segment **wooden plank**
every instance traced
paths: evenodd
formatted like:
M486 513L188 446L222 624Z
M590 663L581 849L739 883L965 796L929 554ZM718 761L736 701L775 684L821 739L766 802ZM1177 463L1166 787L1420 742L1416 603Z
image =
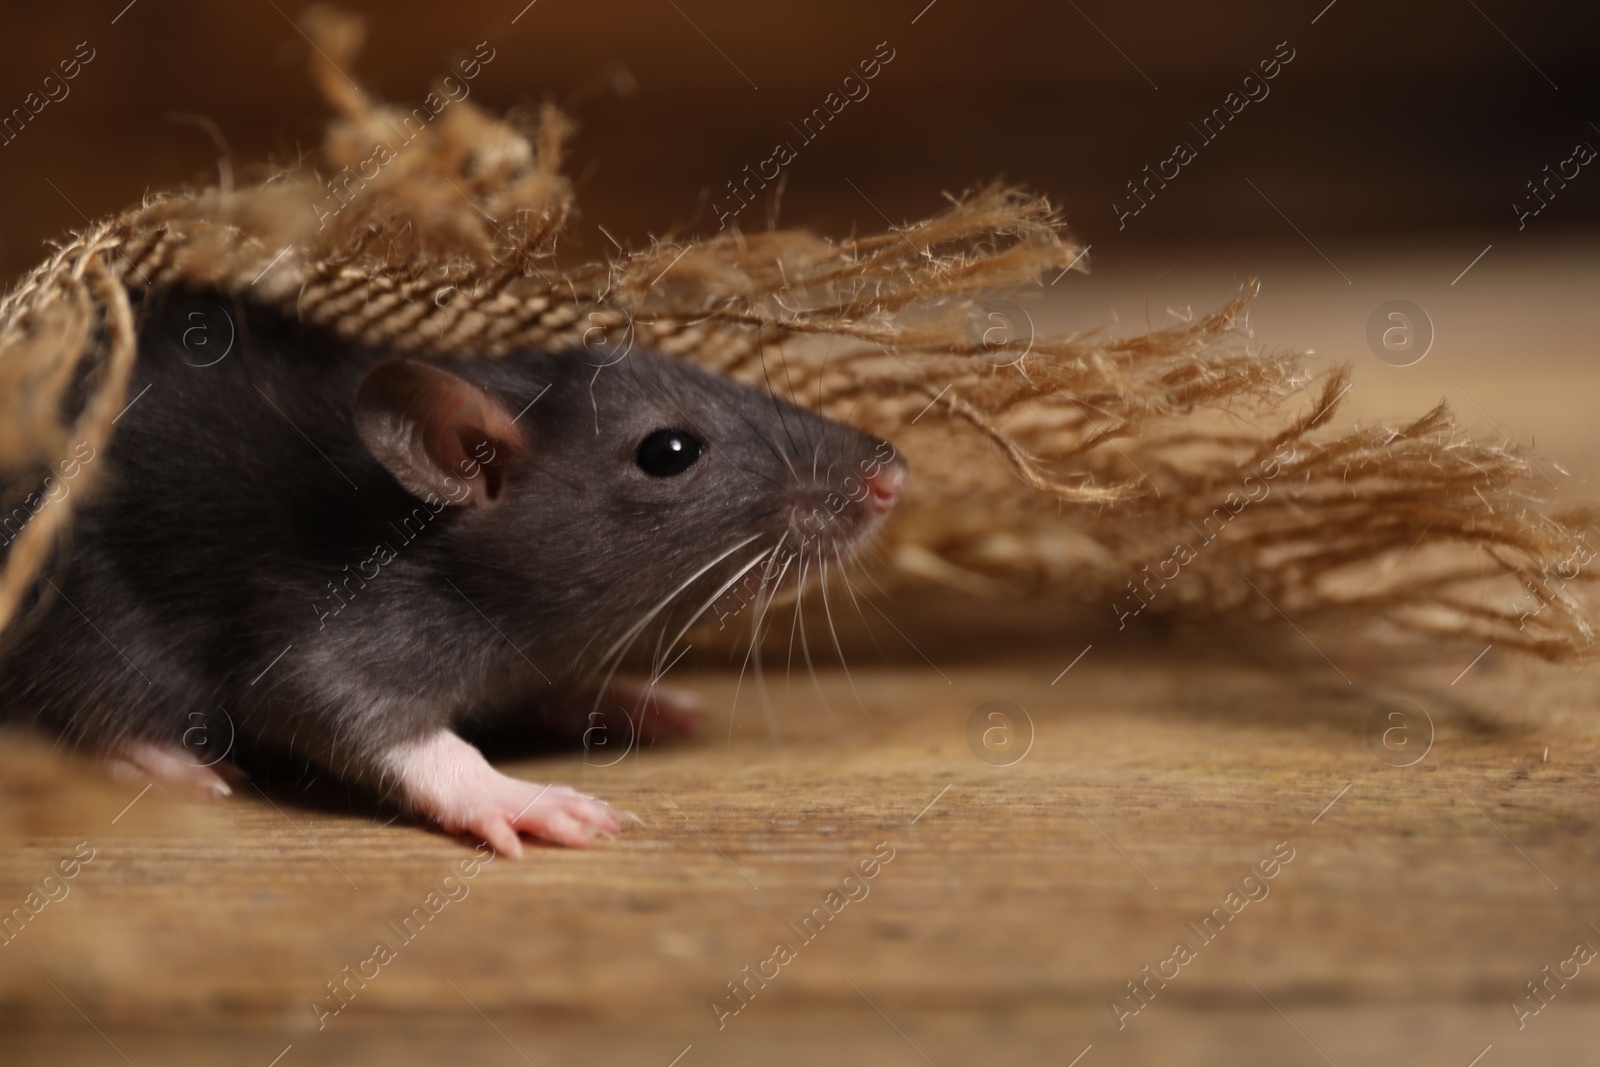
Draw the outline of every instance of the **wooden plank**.
M571 756L516 766L518 773L576 783L633 808L647 824L592 852L535 849L522 863L497 859L470 880L445 881L471 849L427 830L245 795L201 807L99 780L20 739L5 745L3 902L16 903L83 840L95 856L0 953L0 1015L23 1063L72 1047L89 1062L172 1060L198 1032L235 1061L266 1063L287 1044L299 1064L437 1047L515 1061L508 1039L536 1063L586 1060L580 1050L609 1049L619 1061L665 1064L691 1043L695 1062L811 1062L825 1047L870 1062L962 1062L1066 1062L1087 1044L1098 1062L1172 1062L1173 1050L1249 1040L1254 1062L1315 1062L1311 1041L1336 1063L1410 1047L1421 1062L1466 1063L1487 1043L1555 1051L1596 1021L1598 983L1584 968L1519 1035L1510 1004L1580 941L1600 946L1590 907L1600 859L1590 840L1598 738L1589 722L1598 680L1485 657L1446 699L1376 682L1345 686L1318 675L1319 658L1290 651L1277 671L1207 655L1155 662L1151 647L1091 652L1053 687L1060 657L981 667L858 669L853 676L874 729L837 671L817 677L832 717L803 678L773 684L776 741L746 696L730 743L725 715L698 742L636 753L605 769ZM967 744L972 713L993 699L1015 702L1033 725L1032 748L1012 767L981 762ZM1386 765L1371 746L1371 720L1393 701L1423 702L1436 732L1426 757L1410 768ZM1121 1023L1108 1005L1183 940L1196 955ZM1274 852L1293 858L1243 889L1258 894L1206 944L1193 927ZM350 982L346 1008L326 990L383 942L395 955L369 982ZM407 941L395 926L433 893L457 893ZM729 704L733 678L691 677L715 708ZM778 977L750 982L743 1007L726 990L750 966ZM863 860L891 851L872 879L841 880ZM1425 1059L1407 1020L1426 1020L1435 1058ZM794 951L790 963L766 964L780 940ZM1442 680L1460 664L1442 659L1428 666ZM816 907L829 921L795 930Z

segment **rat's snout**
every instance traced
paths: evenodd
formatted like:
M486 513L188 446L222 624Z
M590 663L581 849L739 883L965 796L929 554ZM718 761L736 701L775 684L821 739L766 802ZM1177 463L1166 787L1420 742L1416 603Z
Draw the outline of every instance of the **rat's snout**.
M874 513L880 515L887 513L896 504L908 478L906 465L897 459L880 467L877 473L863 478L868 490L865 500L866 506Z
M854 546L858 538L869 532L896 504L904 492L909 479L908 465L889 444L868 439L851 466L836 463L827 475L802 480L794 488L789 521L807 535L825 534L843 545Z

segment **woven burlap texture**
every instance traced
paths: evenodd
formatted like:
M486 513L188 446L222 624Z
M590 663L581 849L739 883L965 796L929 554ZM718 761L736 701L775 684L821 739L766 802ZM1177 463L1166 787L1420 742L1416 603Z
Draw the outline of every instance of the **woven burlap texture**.
M1047 200L999 184L952 198L939 216L874 235L832 241L796 229L669 238L595 262L576 261L557 245L576 207L560 165L572 124L552 105L524 122L497 119L464 100L434 112L381 104L349 78L363 35L359 21L317 8L303 16L316 81L335 111L319 159L246 181L164 194L76 234L0 301L0 462L11 512L74 444L105 451L127 397L139 303L153 290L200 288L296 315L355 343L493 357L522 346L663 352L765 388L894 440L913 465L913 487L875 556L885 586L940 586L961 597L1022 598L1121 620L1145 610L1241 621L1286 616L1353 626L1382 619L1414 631L1475 638L1561 660L1593 652L1589 614L1573 583L1589 577L1584 537L1594 514L1542 503L1534 470L1515 448L1471 440L1443 405L1402 425L1348 426L1338 417L1350 383L1344 368L1313 375L1299 354L1258 350L1247 326L1248 289L1224 308L1137 337L1051 336L1032 330L1024 294L1088 263ZM74 508L91 498L108 465L88 463L68 496L36 508L11 542L0 581L0 628L11 623L68 541Z

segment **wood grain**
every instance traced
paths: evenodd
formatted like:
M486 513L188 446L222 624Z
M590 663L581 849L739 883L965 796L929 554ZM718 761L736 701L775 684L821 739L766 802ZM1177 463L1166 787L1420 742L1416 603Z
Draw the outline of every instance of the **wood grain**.
M605 769L571 756L516 767L520 774L576 783L638 811L646 824L589 853L542 849L444 886L456 894L407 942L395 927L472 854L466 846L422 829L239 797L202 808L149 793L93 780L22 743L10 746L2 900L18 902L59 858L87 839L96 856L4 949L0 999L19 1063L74 1051L80 1062L161 1062L267 1062L290 1043L294 1063L454 1059L548 1062L668 1062L688 1044L695 1063L810 1062L821 1054L854 1062L1040 1062L1065 1062L1090 1043L1096 1062L1175 1062L1181 1048L1253 1050L1232 1062L1315 1062L1311 1042L1334 1062L1466 1062L1489 1042L1555 1051L1599 1017L1598 983L1583 972L1519 1036L1509 1003L1580 940L1600 945L1593 898L1600 862L1593 840L1596 679L1500 664L1492 653L1473 668L1471 697L1446 700L1381 684L1345 686L1313 655L1281 668L1094 649L1053 687L1057 658L997 668L857 670L854 679L872 728L839 672L819 675L834 721L801 678L786 702L775 694L776 740L746 699L731 746L722 721L699 743L636 753ZM1368 720L1387 701L1419 698L1436 727L1431 751L1414 767L1386 766L1372 750ZM967 719L988 700L1012 700L1032 721L1033 747L1012 767L989 767L967 747ZM1181 940L1197 954L1120 1032L1107 1004ZM1192 929L1283 841L1294 856L1208 945ZM894 856L806 943L793 928L885 841ZM709 1005L780 941L795 955L723 1022ZM395 954L336 1016L326 986L382 942ZM692 678L717 707L731 698L731 678Z

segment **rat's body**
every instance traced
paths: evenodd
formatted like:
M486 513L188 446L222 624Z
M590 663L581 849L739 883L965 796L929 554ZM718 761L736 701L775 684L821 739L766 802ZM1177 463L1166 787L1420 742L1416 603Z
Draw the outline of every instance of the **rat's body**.
M611 808L562 787L543 787L498 775L452 728L479 717L568 708L581 719L631 643L662 653L726 583L781 548L848 552L898 494L904 466L876 439L674 360L635 354L600 367L592 354L521 352L496 360L405 359L348 346L275 316L226 314L216 303L193 302L148 313L126 410L102 461L109 469L105 491L77 510L69 553L44 592L56 600L0 659L0 715L33 720L75 745L224 788L182 744L200 724L215 738L234 730L255 749L285 749L511 852L519 830L577 845L619 826ZM685 708L635 692L636 709L681 714ZM820 509L833 517L814 534L799 524ZM236 325L233 351L216 359Z

